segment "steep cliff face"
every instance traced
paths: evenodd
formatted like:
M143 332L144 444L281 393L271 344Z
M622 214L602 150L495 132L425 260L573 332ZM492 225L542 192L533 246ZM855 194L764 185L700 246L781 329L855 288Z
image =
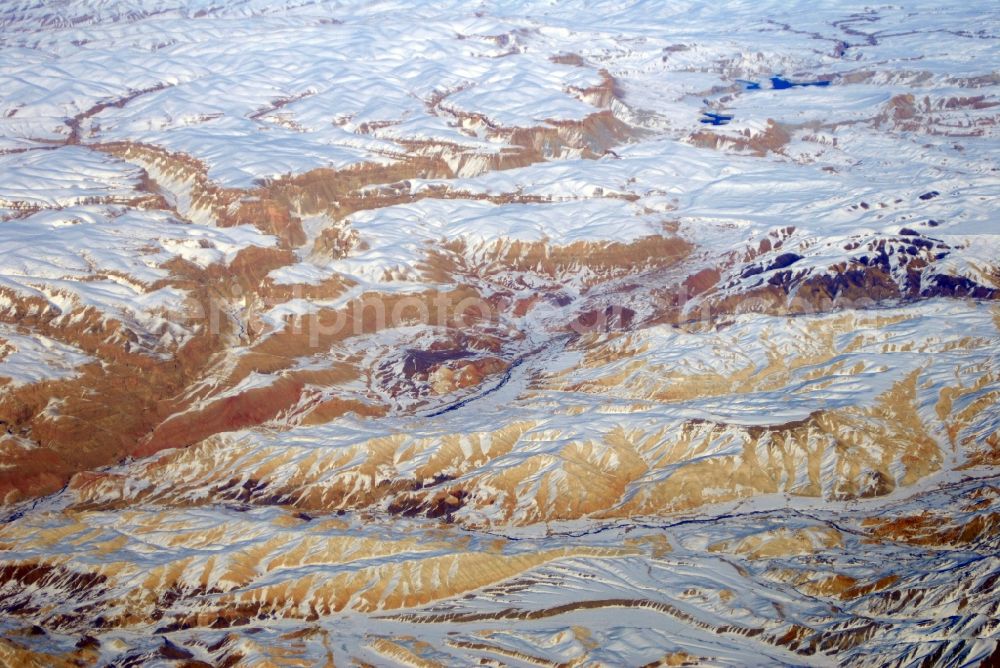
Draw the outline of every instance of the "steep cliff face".
M996 17L985 7L818 7L792 3L518 5L164 2L9 4L0 17L0 335L0 664L23 665L975 665L997 657L1000 418L1000 232L997 223L1000 98Z

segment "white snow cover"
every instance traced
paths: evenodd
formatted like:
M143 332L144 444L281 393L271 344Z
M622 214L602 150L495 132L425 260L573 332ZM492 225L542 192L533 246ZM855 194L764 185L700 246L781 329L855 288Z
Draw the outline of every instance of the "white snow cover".
M425 199L415 203L356 213L348 219L370 250L363 250L329 265L344 273L371 281L381 280L385 276L413 276L419 263L425 260L427 251L444 242L460 240L468 245L470 258L476 260L514 241L546 241L556 245L566 245L579 241L599 242L608 241L630 242L638 238L663 233L662 217L648 214L626 201L614 199L587 199L547 204L496 204L486 201Z
M50 338L23 334L5 324L0 326L0 394L6 389L22 385L32 384L47 380L56 380L73 377L77 367L97 360L73 347Z
M141 169L97 152L77 146L65 146L47 150L38 150L0 155L0 219L16 215L15 206L25 209L67 206L94 201L126 201L135 197L141 178Z
M91 306L109 314L128 312L139 314L152 310L179 306L185 298L177 289L167 287L157 288L156 283L170 274L162 265L173 258L181 258L202 267L231 260L239 250L250 245L271 246L275 240L251 227L210 228L180 222L166 212L95 206L77 206L54 210L43 210L27 217L0 223L4 252L0 259L0 285L29 296L41 295L62 313Z

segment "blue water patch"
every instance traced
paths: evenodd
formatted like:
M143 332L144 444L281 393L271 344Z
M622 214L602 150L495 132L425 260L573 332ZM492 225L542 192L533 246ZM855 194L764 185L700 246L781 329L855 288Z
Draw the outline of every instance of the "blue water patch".
M792 88L813 86L820 87L830 86L831 80L822 80L797 82L778 76L773 76L769 78L770 84L769 89L778 90L784 90ZM759 82L737 79L737 83L741 84L746 91L759 90L763 90L763 85Z
M772 76L770 79L773 89L778 90L782 90L797 87L804 87L811 86L824 87L830 85L830 80L820 80L808 82L794 82L782 77Z
M783 90L800 87L825 87L831 84L831 80L799 81L793 81L780 76L770 76L769 85L753 81L737 79L736 82L743 86L745 91L753 91L766 89ZM732 115L713 112L703 112L700 123L715 126L727 125L735 117Z
M703 112L703 118L699 121L704 124L710 124L714 126L718 126L727 124L733 119L733 115L722 114L714 112Z

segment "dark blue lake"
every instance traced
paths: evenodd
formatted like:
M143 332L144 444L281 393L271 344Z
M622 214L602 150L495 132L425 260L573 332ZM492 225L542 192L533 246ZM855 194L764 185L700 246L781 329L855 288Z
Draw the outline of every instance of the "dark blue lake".
M703 118L699 121L704 124L709 124L716 126L725 125L733 119L733 116L714 112L703 112Z
M770 76L769 85L766 89L783 90L800 87L825 87L830 85L831 80L799 81L793 81L780 76ZM703 112L699 123L715 126L727 125L734 117L733 115L714 112ZM748 91L765 89L765 85L759 82L744 80L736 80L743 85L744 89Z
M770 88L776 90L784 90L792 88L813 86L820 87L828 86L831 82L828 80L820 80L804 82L797 82L778 76L772 76L770 79ZM737 82L742 84L745 90L762 90L762 83L744 80L737 80Z

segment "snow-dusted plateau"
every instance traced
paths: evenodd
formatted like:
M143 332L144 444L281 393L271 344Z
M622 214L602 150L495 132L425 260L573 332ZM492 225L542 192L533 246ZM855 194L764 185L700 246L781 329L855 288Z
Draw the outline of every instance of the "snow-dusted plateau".
M304 0L6 0L0 4L0 666L997 666L1000 656L1000 7L989 1L884 4L796 1L334 2Z

